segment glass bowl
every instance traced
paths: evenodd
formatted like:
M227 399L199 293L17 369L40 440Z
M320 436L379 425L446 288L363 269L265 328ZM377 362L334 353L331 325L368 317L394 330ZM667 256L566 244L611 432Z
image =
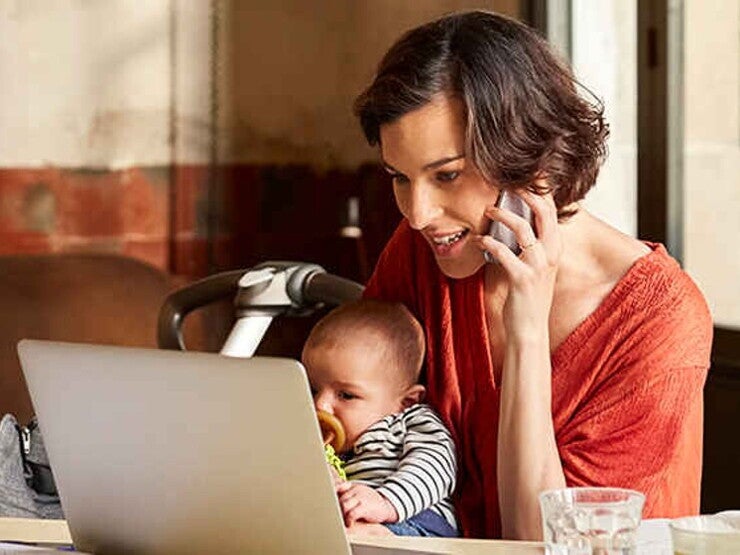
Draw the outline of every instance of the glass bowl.
M670 524L674 555L735 555L740 554L740 511L727 511L713 515L705 515L681 518L672 520Z

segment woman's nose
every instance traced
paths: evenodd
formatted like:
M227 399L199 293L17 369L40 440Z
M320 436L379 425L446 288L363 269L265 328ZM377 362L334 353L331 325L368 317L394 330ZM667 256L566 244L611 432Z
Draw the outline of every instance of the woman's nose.
M406 218L413 229L419 230L423 229L442 213L442 208L437 199L434 191L429 185L422 182L418 182L408 185L406 190L397 192L397 201L399 208Z

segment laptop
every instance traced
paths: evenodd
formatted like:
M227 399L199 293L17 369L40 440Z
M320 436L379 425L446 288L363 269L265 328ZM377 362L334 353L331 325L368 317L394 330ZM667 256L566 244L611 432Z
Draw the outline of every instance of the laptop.
M212 354L24 340L18 346L20 361L38 418L75 548L96 554L309 553L333 554L386 553L422 553L418 551L356 546L353 552L346 537L340 510L326 466L321 437L305 372L299 361L279 358L233 358Z

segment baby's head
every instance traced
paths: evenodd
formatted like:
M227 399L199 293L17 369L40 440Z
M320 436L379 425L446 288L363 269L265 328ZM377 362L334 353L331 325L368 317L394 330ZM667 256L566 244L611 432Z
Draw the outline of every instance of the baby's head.
M424 356L424 335L421 326L402 304L371 300L362 300L340 306L322 318L312 330L303 348L302 359L310 381L316 407L333 415L341 421L347 435L345 450L351 449L358 437L371 425L386 416L400 411L421 401L424 395L424 387L417 383Z

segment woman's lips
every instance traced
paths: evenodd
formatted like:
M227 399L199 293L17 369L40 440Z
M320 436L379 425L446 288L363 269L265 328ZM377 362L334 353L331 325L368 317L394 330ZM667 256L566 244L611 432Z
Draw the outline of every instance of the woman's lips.
M441 235L443 234L427 235L428 239L437 257L447 257L454 256L459 253L465 243L465 239L469 234L469 229L464 229L453 233Z

